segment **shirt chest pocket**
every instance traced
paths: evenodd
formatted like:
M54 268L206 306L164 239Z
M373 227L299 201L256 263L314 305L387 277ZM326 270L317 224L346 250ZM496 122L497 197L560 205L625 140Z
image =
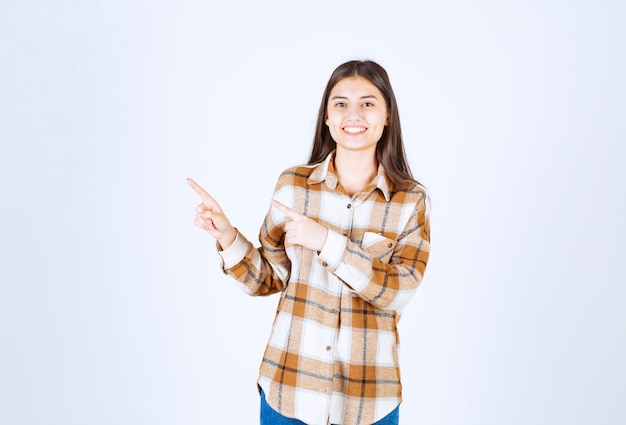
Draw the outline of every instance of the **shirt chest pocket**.
M388 263L392 255L397 242L377 233L369 232L365 232L362 239L361 247L384 263Z

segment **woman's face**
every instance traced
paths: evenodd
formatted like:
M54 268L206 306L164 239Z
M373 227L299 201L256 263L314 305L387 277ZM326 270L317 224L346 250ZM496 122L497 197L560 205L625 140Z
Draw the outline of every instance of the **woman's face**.
M325 122L333 139L337 144L337 150L370 151L375 154L376 146L382 135L384 129L388 122L388 111L384 96L377 87L364 77L356 76L340 80L332 89L329 96Z

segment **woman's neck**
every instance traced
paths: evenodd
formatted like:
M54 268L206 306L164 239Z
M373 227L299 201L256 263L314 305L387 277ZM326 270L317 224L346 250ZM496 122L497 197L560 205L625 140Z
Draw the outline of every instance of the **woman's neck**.
M378 170L378 166L374 152L363 153L359 152L349 152L337 151L334 160L334 166L339 182L347 192L351 196L361 192L371 183L377 174Z

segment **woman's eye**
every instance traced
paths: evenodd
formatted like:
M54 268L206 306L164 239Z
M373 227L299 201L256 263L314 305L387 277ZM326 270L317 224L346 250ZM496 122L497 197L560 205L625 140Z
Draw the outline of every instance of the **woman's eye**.
M335 106L340 108L345 107L345 103L343 102L337 102L335 105Z
M365 107L370 107L374 106L374 104L370 102L366 102L362 105Z

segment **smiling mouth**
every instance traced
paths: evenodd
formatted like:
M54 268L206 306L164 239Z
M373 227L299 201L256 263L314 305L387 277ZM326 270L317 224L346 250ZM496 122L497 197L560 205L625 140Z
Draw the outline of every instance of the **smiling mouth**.
M349 134L359 134L364 132L368 129L365 127L345 127L343 128L344 132L345 132Z

